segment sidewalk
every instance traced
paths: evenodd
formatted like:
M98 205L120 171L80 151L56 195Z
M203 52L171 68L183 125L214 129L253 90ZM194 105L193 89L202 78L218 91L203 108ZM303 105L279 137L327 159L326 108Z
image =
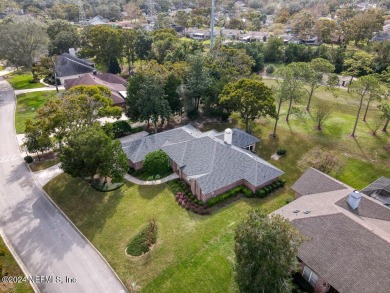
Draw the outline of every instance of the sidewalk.
M0 76L3 76L8 74L14 71L16 71L16 68L10 67L6 67L5 69L0 71Z
M44 186L45 185L54 178L59 175L63 173L63 170L59 168L59 164L53 166L43 170L34 172L33 173L35 180L39 182L41 186Z
M34 92L49 91L56 91L56 90L55 86L49 86L51 87L46 87L30 89L15 90L15 95L18 95L28 93ZM58 86L59 91L60 90L64 90L65 89L64 86Z
M175 173L172 174L164 178L158 180L148 181L144 181L137 178L128 174L125 175L125 179L130 182L139 185L156 185L164 183L178 178L180 177Z

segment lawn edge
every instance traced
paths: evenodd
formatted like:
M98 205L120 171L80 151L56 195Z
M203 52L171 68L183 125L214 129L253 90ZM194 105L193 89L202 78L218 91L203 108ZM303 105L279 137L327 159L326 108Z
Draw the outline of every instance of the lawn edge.
M0 228L0 235L8 250L11 254L18 265L26 277L30 276L28 269L26 267L15 251L10 243L7 238L1 227ZM39 293L41 292L35 283L30 279L29 278L29 283L31 287L34 291Z
M43 188L43 186L37 181L36 180L34 174L31 170L28 164L24 163L27 167L32 176L33 180L38 187L43 193L44 195L49 201L57 210L68 222L83 239L94 249L103 260L106 264L111 270L117 278L125 291L123 292L128 292L127 288L119 277L115 271L104 257L100 252L89 240L77 227L70 219L59 207L50 197Z

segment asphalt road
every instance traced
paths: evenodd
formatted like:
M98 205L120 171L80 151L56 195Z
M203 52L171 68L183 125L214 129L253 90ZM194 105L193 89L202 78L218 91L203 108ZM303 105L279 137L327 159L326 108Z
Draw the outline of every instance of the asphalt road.
M15 99L13 90L7 82L0 78L0 227L6 239L23 264L29 275L33 277L46 276L43 280L39 277L37 287L42 292L83 292L127 292L122 284L111 269L99 254L74 228L46 197L43 191L36 184L21 157L15 137L14 118Z

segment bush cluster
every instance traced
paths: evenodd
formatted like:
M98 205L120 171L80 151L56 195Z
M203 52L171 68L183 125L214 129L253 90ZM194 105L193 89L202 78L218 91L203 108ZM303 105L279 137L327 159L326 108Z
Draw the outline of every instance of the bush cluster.
M156 150L158 151L151 152L146 155L144 160L143 167L144 171L150 176L154 176L162 174L165 174L171 170L171 168L168 155L164 152L161 150Z
M186 183L178 179L170 181L166 184L168 184L175 195L176 200L179 205L188 210L190 210L196 213L204 215L206 214L210 214L210 212L204 202L200 200L194 195L192 193L190 189Z
M253 195L252 191L247 188L243 186L238 186L228 191L210 199L205 203L210 207L211 207L219 203L235 196L241 193L242 194L246 197L252 197Z
M285 155L286 153L286 149L284 147L280 147L277 151L277 155Z
M133 238L128 246L127 245L126 253L133 256L139 256L144 253L148 252L151 246L156 243L157 239L157 227L156 220L153 218L149 220L149 224L143 229Z
M130 125L127 121L121 120L111 123L107 123L103 126L103 130L109 135L112 134L114 138L119 138L127 135L132 133L132 130Z
M271 74L275 71L275 67L271 64L266 67L266 72L267 74Z
M264 198L271 193L276 190L282 187L284 187L286 181L281 179L279 179L279 180L271 184L256 191L256 197L263 198Z
M30 156L25 156L24 158L25 162L29 164L33 162L33 158Z

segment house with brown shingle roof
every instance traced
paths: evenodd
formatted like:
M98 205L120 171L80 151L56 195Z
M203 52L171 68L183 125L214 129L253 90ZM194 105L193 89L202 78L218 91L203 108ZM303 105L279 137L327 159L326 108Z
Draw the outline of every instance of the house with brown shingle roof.
M302 275L314 288L316 292L376 293L389 293L390 283L388 276L390 269L390 209L374 199L315 169L309 169L302 176L291 188L300 196L294 201L274 212L290 220L293 225L300 230L306 238L305 242L299 247L298 258L300 262Z
M126 103L125 99L126 97L126 84L127 84L126 80L119 76L113 74L107 73L103 73L99 74L95 72L96 73L90 74L88 73L72 79L68 79L64 81L64 86L66 90L78 85L102 85L107 87L111 92L111 98L113 101L115 106L120 106L125 109Z

